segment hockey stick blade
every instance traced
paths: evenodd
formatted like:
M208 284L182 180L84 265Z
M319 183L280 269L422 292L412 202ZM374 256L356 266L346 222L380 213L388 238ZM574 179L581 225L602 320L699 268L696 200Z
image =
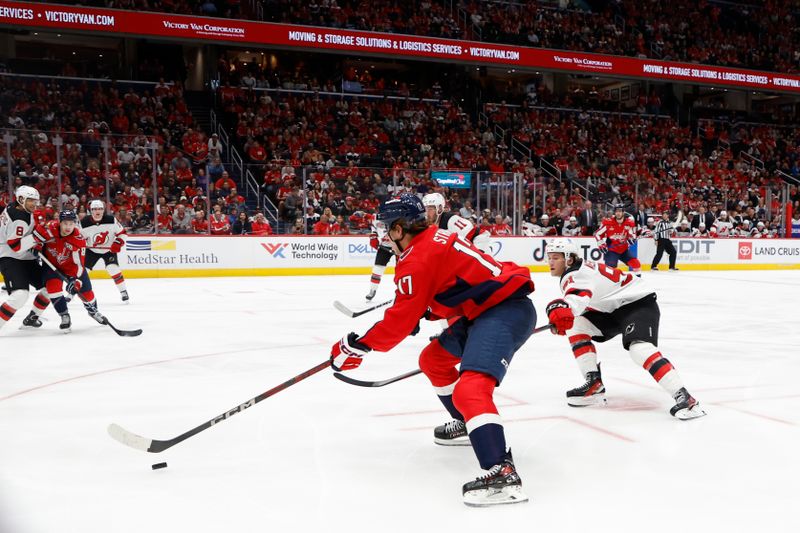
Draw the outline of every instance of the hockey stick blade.
M339 301L338 300L334 302L333 306L338 310L350 318L354 318L362 315L377 309L391 304L395 300L389 300L373 306L365 308L360 311L354 311L349 308Z
M364 381L355 379L340 373L333 373L334 377L345 383L362 387L381 387L416 375L422 372L420 369L416 369L395 377L380 381Z
M142 329L130 330L122 330L117 328L112 324L105 317L105 324L111 328L117 335L125 337L135 337L140 335L144 332Z
M115 440L127 446L144 452L159 453L205 430L222 422L269 397L331 366L331 360L326 360L317 365L265 392L240 404L229 410L170 440L158 440L146 438L128 431L117 424L110 424L107 430L110 436Z

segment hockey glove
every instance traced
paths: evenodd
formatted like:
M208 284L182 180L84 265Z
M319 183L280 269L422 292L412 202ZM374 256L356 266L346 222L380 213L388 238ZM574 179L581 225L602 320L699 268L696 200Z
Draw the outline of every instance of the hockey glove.
M34 228L32 234L37 244L42 245L55 239L47 226L41 224L37 224Z
M627 244L630 246L632 246L636 244L637 240L635 237L631 237L627 239Z
M352 332L333 345L331 352L331 365L334 370L340 372L355 369L361 364L363 356L367 354L372 349L367 346L357 341L358 337L356 333Z
M604 254L608 253L608 246L606 242L604 241L600 241L602 242L598 242L598 248L602 254Z
M125 242L118 238L111 244L110 251L112 254L116 254L120 252L122 247L124 243Z
M568 303L561 299L557 299L549 303L546 309L547 316L554 329L554 333L561 335L565 335L567 330L572 329L574 322L574 314Z
M78 293L82 287L82 284L80 280L75 278L69 278L65 286L65 291L70 294L74 295Z
M369 241L370 245L373 249L377 250L379 246L379 242L378 235L377 233L371 233L369 236Z

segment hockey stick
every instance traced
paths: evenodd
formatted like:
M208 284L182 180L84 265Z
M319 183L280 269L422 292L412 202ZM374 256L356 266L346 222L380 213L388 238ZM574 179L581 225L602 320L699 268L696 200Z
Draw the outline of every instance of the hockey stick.
M375 381L363 381L352 378L340 372L334 372L334 377L345 383L357 386L372 388L385 386L414 376L423 372L419 369L413 370L397 376L383 380ZM532 334L534 334L551 329L551 325L549 324L534 329Z
M102 324L109 326L114 332L120 336L129 337L134 337L142 334L142 329L130 330L122 330L117 328L111 324L107 317L103 316L103 320ZM41 259L65 284L69 283L69 279L49 261L43 253L39 253L38 255ZM87 301L79 291L78 295L81 300L85 302Z
M367 308L360 311L353 311L339 301L338 300L334 302L333 306L338 310L350 318L354 318L362 315L372 311L379 308L389 305L395 301L392 299L373 306Z
M323 370L331 365L330 359L325 361L277 386L215 417L192 429L170 440L159 440L149 439L130 432L118 425L113 423L109 425L107 431L112 438L123 444L141 451L153 453L159 453L221 422L267 398Z

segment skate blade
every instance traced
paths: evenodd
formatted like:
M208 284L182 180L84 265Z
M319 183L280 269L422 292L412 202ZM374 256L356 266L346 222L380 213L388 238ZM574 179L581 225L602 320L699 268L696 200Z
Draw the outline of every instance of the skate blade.
M471 491L464 494L463 499L464 504L471 507L486 507L490 506L511 504L527 502L529 498L522 490L521 486L517 485L498 489L494 488Z
M604 406L608 403L605 397L605 393L601 393L586 397L571 397L567 399L568 405L572 407L603 406Z
M444 439L434 438L434 443L438 445L447 446L471 446L471 442L468 436L452 439Z
M690 420L702 417L708 414L701 408L699 403L688 409L682 409L676 412L674 416L681 420Z

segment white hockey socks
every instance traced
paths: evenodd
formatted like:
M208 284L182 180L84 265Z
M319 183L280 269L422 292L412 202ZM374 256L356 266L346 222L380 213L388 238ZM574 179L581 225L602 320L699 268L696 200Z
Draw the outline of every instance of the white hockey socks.
M680 389L684 387L682 380L668 359L664 358L656 346L647 342L635 342L630 346L629 351L631 357L634 362L647 370L656 381L660 385L673 397Z

